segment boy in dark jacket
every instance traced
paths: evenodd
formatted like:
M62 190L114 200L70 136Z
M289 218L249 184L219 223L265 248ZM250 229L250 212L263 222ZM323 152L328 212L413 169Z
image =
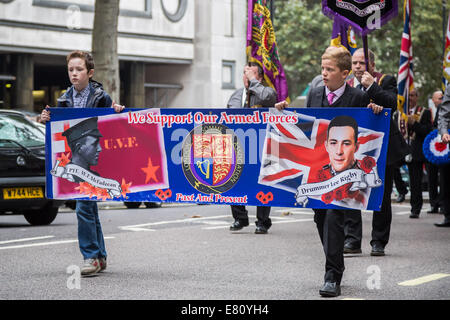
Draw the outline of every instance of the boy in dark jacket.
M67 56L68 74L72 86L58 99L57 107L85 108L112 107L117 112L121 112L125 107L115 103L103 89L102 85L92 79L94 72L94 62L91 54L81 51L73 51ZM78 231L79 247L84 259L84 263L81 269L81 275L86 276L92 275L106 268L106 257L107 257L101 225L98 213L97 203L94 201L84 201L80 200L76 202L76 211L78 223ZM43 123L50 120L50 107L47 105L40 115L40 122Z

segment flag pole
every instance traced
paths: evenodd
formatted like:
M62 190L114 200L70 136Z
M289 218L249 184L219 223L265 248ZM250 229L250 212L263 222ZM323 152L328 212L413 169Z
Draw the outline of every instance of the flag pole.
M364 52L366 68L367 73L369 69L369 62L368 45L368 39L367 35L363 35L365 36L362 36Z
M443 30L443 56L445 59L445 54L446 38L447 28L446 11L446 0L442 0L442 8Z

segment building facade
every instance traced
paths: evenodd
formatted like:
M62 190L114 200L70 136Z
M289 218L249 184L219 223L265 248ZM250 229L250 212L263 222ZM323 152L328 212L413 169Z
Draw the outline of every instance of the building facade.
M233 90L242 86L242 74L245 57L247 10L247 0L137 0L127 1L121 0L118 28L118 51L120 66L121 94L120 102L129 107L192 107L219 108L224 107ZM95 0L0 0L0 108L12 108L40 111L46 104L55 105L56 99L70 84L67 74L65 56L75 49L91 51Z

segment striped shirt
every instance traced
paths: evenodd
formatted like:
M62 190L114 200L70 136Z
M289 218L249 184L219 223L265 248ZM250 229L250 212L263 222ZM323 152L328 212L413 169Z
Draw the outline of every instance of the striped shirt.
M78 92L74 87L73 94L73 107L76 108L86 108L86 105L87 101L90 91L90 84L89 84L80 92Z

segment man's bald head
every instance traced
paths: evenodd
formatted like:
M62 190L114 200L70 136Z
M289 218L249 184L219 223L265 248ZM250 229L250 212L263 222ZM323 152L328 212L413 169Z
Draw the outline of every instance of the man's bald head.
M442 103L443 99L443 94L441 90L438 90L434 92L432 96L432 100L435 106L437 107L438 105Z

